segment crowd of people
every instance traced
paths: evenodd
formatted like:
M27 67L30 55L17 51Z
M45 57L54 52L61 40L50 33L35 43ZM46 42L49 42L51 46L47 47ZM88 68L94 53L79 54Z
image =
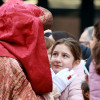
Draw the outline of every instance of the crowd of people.
M58 30L54 32L50 29L53 23L53 17L52 13L48 10L42 7L37 6L32 4L26 4L21 0L9 0L3 4L0 8L0 100L75 100L73 99L80 100L99 100L100 98L99 92L100 92L99 84L100 82L100 61L99 63L100 55L100 21L96 23L92 26L85 29L81 36L79 40L75 38L72 34L62 31Z

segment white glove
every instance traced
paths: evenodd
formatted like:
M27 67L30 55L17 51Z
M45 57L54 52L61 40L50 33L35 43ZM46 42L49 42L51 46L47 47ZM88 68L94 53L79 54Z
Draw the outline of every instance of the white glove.
M60 93L71 83L76 76L77 75L73 75L74 71L74 70L69 71L68 68L66 68L62 70L56 74L54 72L51 68L51 70L53 82L53 84L55 84L57 88Z

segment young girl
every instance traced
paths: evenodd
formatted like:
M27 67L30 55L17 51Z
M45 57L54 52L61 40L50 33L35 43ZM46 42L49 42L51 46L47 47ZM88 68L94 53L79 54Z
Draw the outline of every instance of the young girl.
M94 25L94 30L92 35L92 39L90 43L90 45L92 53L92 61L89 68L90 76L89 77L89 81L90 95L90 100L100 100L100 21Z
M49 94L44 95L44 98L47 100L54 100L54 99L58 100L60 95L61 95L61 92L74 80L75 76L73 75L74 71L71 70L70 72L68 69L68 68L61 71L58 72L60 73L55 74L51 68L52 75L53 85L53 91ZM51 51L54 44L54 41L51 39L47 37L45 37L45 41L47 50L48 57L50 62L51 55ZM61 75L63 72L66 73L62 75L63 77L63 79L61 79ZM71 78L69 79L67 79L67 76L70 76L71 74ZM63 85L63 87L60 86Z
M68 86L63 92L60 97L60 100L84 100L83 97L81 88L81 84L84 79L85 81L85 76L83 67L82 66L80 61L82 56L81 49L79 43L75 40L71 38L67 38L69 39L61 39L56 42L53 47L52 50L51 55L52 53L51 60L51 66L53 70L55 73L56 74L63 69L68 68L69 68L69 70L73 69L74 70L74 74L77 74L76 78L72 81L72 84L71 82L69 86L68 84Z

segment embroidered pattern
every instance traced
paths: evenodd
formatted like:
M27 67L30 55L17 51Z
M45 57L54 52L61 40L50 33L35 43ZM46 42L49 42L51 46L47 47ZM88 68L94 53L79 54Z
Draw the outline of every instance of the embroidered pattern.
M33 92L32 88L30 84L26 78L26 77L20 66L20 65L17 60L13 59L14 58L4 57L0 57L0 100L41 100L44 98L35 95L34 90Z

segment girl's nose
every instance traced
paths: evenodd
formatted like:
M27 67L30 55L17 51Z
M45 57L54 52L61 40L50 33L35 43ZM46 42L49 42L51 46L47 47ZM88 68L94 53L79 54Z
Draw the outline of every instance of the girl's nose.
M56 60L57 62L61 62L61 56L59 56L61 55L57 56Z

